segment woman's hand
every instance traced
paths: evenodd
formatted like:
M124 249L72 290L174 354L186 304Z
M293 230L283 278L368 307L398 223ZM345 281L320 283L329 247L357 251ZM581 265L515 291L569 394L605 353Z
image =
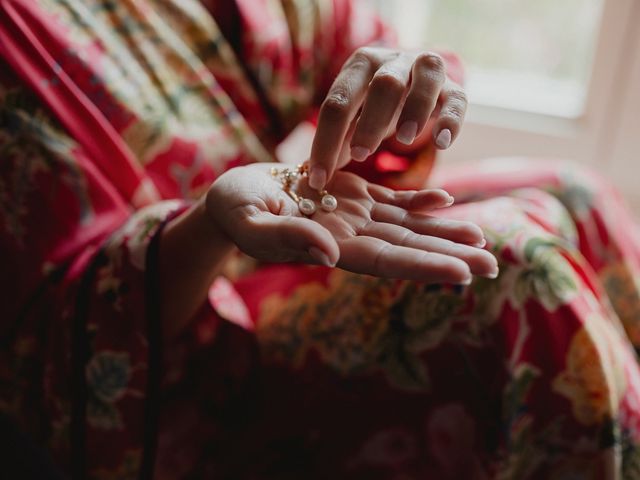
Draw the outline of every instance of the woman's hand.
M382 140L395 133L398 142L409 145L422 133L438 102L440 107L432 130L436 146L442 149L448 148L458 135L466 112L467 100L463 89L448 79L446 75L444 62L440 56L432 52L413 53L381 48L365 47L356 51L345 64L331 87L321 108L311 154L310 185L321 190L337 169L345 165L350 160L363 161L378 148Z
M301 214L296 203L284 192L281 183L270 175L271 167L282 168L282 164L255 164L230 170L216 180L206 196L206 210L213 221L243 252L258 259L271 262L295 261L314 264L335 265L350 271L384 277L409 279L431 282L470 283L472 274L492 277L497 274L497 262L490 253L472 245L482 246L484 242L482 231L474 224L429 216L426 212L451 205L453 200L444 190L395 191L371 184L351 173L337 172L326 188L338 201L338 208L331 214L320 209L310 219ZM320 202L318 193L310 189L303 179L297 193Z

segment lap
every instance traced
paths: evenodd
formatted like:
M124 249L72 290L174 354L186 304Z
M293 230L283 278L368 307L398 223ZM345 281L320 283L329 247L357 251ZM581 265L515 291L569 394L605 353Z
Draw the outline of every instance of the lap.
M249 477L271 470L274 478L295 478L315 471L317 478L391 478L404 473L408 478L482 478L492 471L513 472L513 478L575 474L616 468L622 446L628 466L639 460L633 457L640 434L633 420L640 379L629 336L625 333L601 280L602 266L584 254L585 227L593 215L580 217L541 180L527 185L507 182L482 198L458 196L461 204L443 214L478 222L486 232L488 245L499 257L501 273L497 280L477 279L469 286L429 285L357 275L335 269L282 265L259 268L235 284L256 322L249 332L229 323L218 330L218 338L189 365L203 381L193 383L182 408L176 405L164 431L189 411L194 431L202 431L209 449L198 447L203 464ZM191 397L199 395L214 413L203 417L193 413ZM170 434L166 445L186 444ZM620 249L613 261L626 260Z

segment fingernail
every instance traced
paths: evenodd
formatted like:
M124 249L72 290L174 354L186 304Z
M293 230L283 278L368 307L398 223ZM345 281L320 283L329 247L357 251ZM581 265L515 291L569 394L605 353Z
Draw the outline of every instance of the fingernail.
M415 139L417 132L418 124L414 121L406 121L401 125L396 134L396 139L401 143L407 145L411 145Z
M486 245L486 239L483 238L481 242L471 245L477 248L484 248Z
M453 205L455 200L453 196L449 195L449 196L445 204L446 207Z
M472 282L472 278L470 275L469 277L459 283L460 285L467 286L471 284Z
M316 247L311 247L308 251L309 255L320 264L329 267L333 267L336 265L331 262L327 254L322 251Z
M438 135L435 142L437 146L441 149L446 149L450 146L452 137L451 132L449 129L443 129Z
M316 166L311 169L309 176L309 186L314 189L319 190L323 189L325 186L327 178L327 173L325 169L321 167Z
M361 162L367 159L370 154L370 150L364 147L358 146L354 146L351 150L351 158L355 160L356 161Z
M497 278L499 274L499 270L497 267L495 271L491 273L486 275L486 278L493 279Z

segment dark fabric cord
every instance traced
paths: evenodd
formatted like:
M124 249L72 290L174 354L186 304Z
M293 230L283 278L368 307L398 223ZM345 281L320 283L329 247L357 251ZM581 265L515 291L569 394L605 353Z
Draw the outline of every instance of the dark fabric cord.
M144 424L144 448L139 480L153 480L157 448L158 429L160 410L160 395L162 372L163 344L162 339L162 328L160 310L159 253L159 244L162 233L166 225L177 213L176 213L162 223L151 240L147 251L145 279L145 308L148 334L149 350L149 356Z

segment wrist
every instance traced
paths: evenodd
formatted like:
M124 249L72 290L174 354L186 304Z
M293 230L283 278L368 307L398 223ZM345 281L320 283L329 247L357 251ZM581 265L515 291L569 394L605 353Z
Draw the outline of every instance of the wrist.
M194 223L198 224L194 231L203 238L207 238L209 243L217 246L222 251L230 251L236 246L231 238L225 231L215 213L211 207L208 198L208 194L203 196L194 204L193 209Z
M233 245L233 241L224 228L219 217L219 213L216 209L220 202L215 199L219 194L216 188L216 182L214 182L205 194L198 201L197 205L193 207L197 209L199 220L202 224L202 229L214 238L218 239L223 243Z
M165 254L165 259L181 258L182 265L178 265L178 270L183 270L183 267L192 273L195 271L199 271L199 278L209 281L213 280L228 256L234 248L234 244L207 212L203 197L190 207L186 212L170 221L162 235L161 244L161 252Z
M165 334L169 339L180 332L206 301L209 288L235 246L206 212L204 199L200 199L188 210L168 223L160 240L160 251L159 266L162 309L161 314Z

